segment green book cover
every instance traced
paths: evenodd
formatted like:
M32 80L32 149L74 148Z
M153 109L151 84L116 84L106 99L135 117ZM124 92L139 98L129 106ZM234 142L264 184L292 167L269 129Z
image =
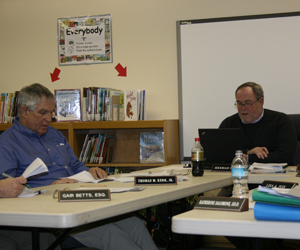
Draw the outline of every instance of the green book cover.
M269 193L259 191L255 189L254 191L253 189L252 197L253 201L267 203L280 204L285 205L296 206L300 206L300 200L298 199L288 198L275 195L267 194Z

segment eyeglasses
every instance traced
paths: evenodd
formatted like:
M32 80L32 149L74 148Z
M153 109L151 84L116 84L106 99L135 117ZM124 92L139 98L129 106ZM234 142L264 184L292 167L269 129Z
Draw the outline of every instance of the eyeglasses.
M251 107L254 103L258 101L261 97L258 98L254 101L253 102L249 101L247 101L244 103L237 101L234 103L234 105L236 108L240 108L244 106L247 108Z

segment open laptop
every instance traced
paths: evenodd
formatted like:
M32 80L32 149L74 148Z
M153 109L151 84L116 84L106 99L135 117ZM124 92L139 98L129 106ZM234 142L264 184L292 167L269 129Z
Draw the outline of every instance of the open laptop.
M211 128L207 129L198 129L200 140L200 142L204 149L204 169L211 169L213 165L218 165L231 164L232 160L234 159L236 150L242 150L242 142L240 133L240 129L236 128L224 128L214 129Z

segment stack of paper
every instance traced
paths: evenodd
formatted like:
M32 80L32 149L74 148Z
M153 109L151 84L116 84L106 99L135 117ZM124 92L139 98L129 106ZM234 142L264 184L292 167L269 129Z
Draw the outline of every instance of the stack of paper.
M285 169L284 168L289 164L285 163L258 163L254 162L249 168L249 171L254 174L254 173L258 174L263 173L284 173L285 171Z
M25 189L23 191L18 197L23 198L32 197L46 192L46 190L40 190L28 189L26 186Z
M257 190L253 190L252 199L256 202L254 208L254 215L255 219L260 220L283 221L300 221L300 187L298 186L292 189L274 189L260 186Z
M99 179L101 178L96 179L95 180L93 176L90 172L86 171L83 171L79 173L65 178L74 179L78 181L78 182L91 183L96 183L107 180L113 180L116 178L112 177L108 177L104 179ZM64 178L66 177L61 177Z

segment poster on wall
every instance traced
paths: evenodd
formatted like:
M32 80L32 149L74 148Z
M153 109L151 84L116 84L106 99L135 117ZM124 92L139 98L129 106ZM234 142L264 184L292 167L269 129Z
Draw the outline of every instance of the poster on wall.
M98 63L112 63L111 17L111 14L106 15L102 15L67 18L58 18L58 44L59 66L70 65L97 64Z

